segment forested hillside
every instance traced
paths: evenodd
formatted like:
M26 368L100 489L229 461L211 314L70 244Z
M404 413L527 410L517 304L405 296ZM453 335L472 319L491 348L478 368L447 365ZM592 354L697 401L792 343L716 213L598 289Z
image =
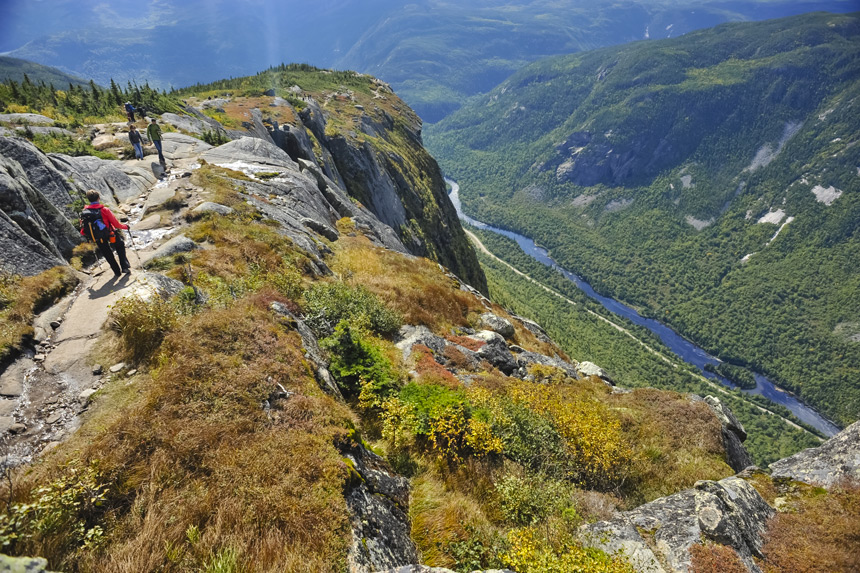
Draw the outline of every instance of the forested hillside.
M658 317L725 360L759 369L844 425L860 416L860 277L856 263L860 258L860 163L858 97L860 93L860 22L857 15L817 14L761 23L724 25L677 39L636 44L545 60L520 71L489 94L427 131L427 143L449 175L462 181L465 210L479 219L522 232L548 247L558 262L584 276L598 290L639 306L644 313Z
M35 82L40 82L64 88L70 85L87 86L86 80L64 73L58 69L15 58L0 56L0 79L5 82L12 81L21 82L25 81L25 75L28 80Z

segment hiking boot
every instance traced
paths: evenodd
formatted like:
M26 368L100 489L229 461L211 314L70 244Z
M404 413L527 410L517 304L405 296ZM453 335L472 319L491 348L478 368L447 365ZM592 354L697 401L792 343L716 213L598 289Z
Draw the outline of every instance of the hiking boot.
M132 270L131 268L126 268L122 270L123 275L124 274L131 274Z

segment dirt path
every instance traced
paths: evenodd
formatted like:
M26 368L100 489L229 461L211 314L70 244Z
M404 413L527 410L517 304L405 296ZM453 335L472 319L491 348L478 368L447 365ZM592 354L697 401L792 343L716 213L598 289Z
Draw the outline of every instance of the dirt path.
M126 375L129 369L116 360L95 369L93 353L104 331L111 305L140 286L138 278L143 271L141 265L164 237L186 223L177 215L165 214L158 223L135 233L136 252L126 234L127 255L133 272L116 278L105 261L81 274L81 282L73 293L34 319L39 344L25 351L23 356L0 374L0 465L7 467L28 463L42 452L63 440L78 428L81 414L87 407L90 396L113 378ZM173 175L164 176L138 197L125 201L116 214L127 213L133 229L143 216L144 206L152 207L153 200L162 201L172 197L176 191L183 193L191 204L199 199L201 190L192 186L188 178L190 165L196 164L196 157L181 157L173 161Z

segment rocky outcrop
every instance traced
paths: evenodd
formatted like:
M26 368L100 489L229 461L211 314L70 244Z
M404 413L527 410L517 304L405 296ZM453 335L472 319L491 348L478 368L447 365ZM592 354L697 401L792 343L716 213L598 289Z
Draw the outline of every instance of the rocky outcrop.
M246 139L259 142L261 147L251 150L248 142L219 151L224 145L203 155L206 161L224 166L228 161L245 161L238 153L241 147L259 160L263 144L267 143L284 152L282 157L269 156L268 171L281 172L289 167L283 163L285 155L291 163L302 162L303 171L311 165L336 188L342 189L394 232L398 240L410 253L435 259L480 291L486 293L486 280L450 202L439 167L421 145L421 120L407 108L396 121L385 111L375 106L372 110L357 106L362 111L356 126L362 133L326 133L327 121L326 113L312 97L303 94L304 108L298 111L282 98L273 98L272 105L289 107L295 120L292 124L281 124L264 116L264 111L252 109L250 120L242 124L245 131L229 130L229 135L239 141ZM204 105L212 105L208 99Z
M860 481L860 422L855 422L817 448L811 448L770 464L771 474L773 478L787 478L827 488L846 478Z
M140 168L129 166L122 162L101 159L97 157L89 156L73 157L60 154L49 154L51 163L66 178L76 183L78 188L83 190L94 189L100 193L102 203L113 208L126 201L141 194L149 188L156 180L155 176L149 171Z
M351 517L352 539L348 554L347 562L349 573L369 573L418 563L417 549L410 536L411 527L408 515L410 485L406 478L394 475L384 460L362 446L354 445L342 453L351 471L350 479L345 496Z
M298 318L283 304L277 301L271 303L270 309L284 320L298 331L301 337L306 358L313 364L317 381L321 388L328 393L342 399L341 393L333 377L328 368L329 364L328 359L321 349L317 337L304 321Z
M43 115L30 113L14 113L10 114L0 114L0 122L16 123L23 124L50 125L54 124L54 120Z
M22 139L0 137L0 267L8 271L28 275L36 274L64 262L63 258L81 241L79 234L69 220L71 213L70 205L78 194L78 189L53 167L47 157L31 144Z
M703 399L715 414L721 423L721 433L726 455L726 460L728 464L734 471L739 472L754 464L751 457L742 444L747 439L747 434L742 424L737 419L729 408L723 404L719 399L713 396L708 396Z
M281 149L260 139L244 137L203 153L202 158L213 164L244 171L250 176L262 171L279 173L277 177L263 181L240 181L251 203L266 217L280 223L282 231L313 257L321 274L328 274L328 269L321 257L327 248L319 237L332 241L338 240L337 221L344 216L352 218L357 228L364 232L374 243L399 252L408 252L391 227L382 223L366 209L352 202L348 195L314 166L305 164L303 170Z
M507 339L513 337L515 333L514 328L510 321L492 313L486 313L480 316L481 324L487 328L499 334Z
M180 133L164 133L162 136L162 142L163 154L167 159L175 161L175 160L191 158L212 148L212 146L202 140Z
M279 172L288 170L299 171L298 166L285 151L279 148L269 141L251 137L242 137L238 139L208 150L201 154L201 159L214 164L228 167L241 162L257 165L264 166L270 170Z
M699 481L694 488L645 504L633 510L621 513L611 520L583 526L580 531L583 542L608 552L624 551L637 571L650 573L689 572L691 563L690 547L705 540L727 546L734 550L750 572L760 572L752 557L760 557L766 523L775 512L750 484L737 476L718 481Z

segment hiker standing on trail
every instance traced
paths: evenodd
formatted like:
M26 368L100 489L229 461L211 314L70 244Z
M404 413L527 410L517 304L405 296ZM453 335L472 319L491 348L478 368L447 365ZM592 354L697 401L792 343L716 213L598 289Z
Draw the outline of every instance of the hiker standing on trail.
M137 131L135 126L132 122L129 126L129 131L128 136L131 143L134 149L136 158L139 160L144 160L144 155L142 147L142 140L140 132Z
M135 109L131 103L127 101L126 103L125 101L124 108L129 122L134 122L134 113Z
M147 135L150 140L155 146L157 150L160 164L165 167L166 163L162 151L162 134L161 129L157 122L156 118L152 118L151 122L147 128Z
M96 190L89 190L86 194L87 200L91 203L81 212L81 235L96 243L101 254L106 259L117 278L122 273L130 273L131 269L126 254L125 244L120 234L113 231L117 229L128 229L127 225L120 223L109 209L99 203L100 195ZM119 260L119 265L114 257L111 247L115 250Z

